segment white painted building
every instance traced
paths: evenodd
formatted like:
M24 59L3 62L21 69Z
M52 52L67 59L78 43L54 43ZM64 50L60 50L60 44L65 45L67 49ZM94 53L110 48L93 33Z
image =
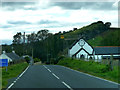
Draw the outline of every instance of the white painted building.
M3 52L0 56L0 59L8 59L8 63L15 62L19 61L21 58L13 51L10 53L6 53L4 50Z
M81 38L75 42L69 49L68 52L68 56L70 57L81 58L85 58L87 60L91 58L91 59L100 60L103 58L110 58L110 57L112 54L114 58L120 58L120 52L117 51L120 50L120 47L111 47L113 46L109 47L110 46L106 47L106 46L101 47L97 47L93 48L88 42Z

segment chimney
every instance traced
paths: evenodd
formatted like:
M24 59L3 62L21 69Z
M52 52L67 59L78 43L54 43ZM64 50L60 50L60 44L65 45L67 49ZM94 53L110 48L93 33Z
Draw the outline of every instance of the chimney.
M7 53L5 52L7 51L3 51L3 54Z

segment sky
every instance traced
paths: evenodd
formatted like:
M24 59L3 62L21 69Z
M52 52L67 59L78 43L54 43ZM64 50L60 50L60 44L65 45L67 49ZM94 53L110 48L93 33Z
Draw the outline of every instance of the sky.
M81 0L83 1L77 0L33 0L24 0L20 0L16 2L15 0L1 0L0 5L0 44L11 44L13 39L13 36L18 32L26 32L26 34L28 34L33 32L37 33L36 32L43 29L48 29L50 33L56 33L60 31L66 31L73 30L73 28L80 28L84 26L88 25L94 22L101 21L106 22L110 22L112 23L111 27L118 27L118 1L120 0L106 0L98 2L98 0Z

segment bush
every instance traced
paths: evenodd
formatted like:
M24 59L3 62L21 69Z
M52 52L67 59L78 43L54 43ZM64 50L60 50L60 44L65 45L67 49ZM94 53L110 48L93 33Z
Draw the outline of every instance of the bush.
M29 63L30 63L30 58L29 57L25 57L26 62Z
M34 59L34 63L42 61L40 59L36 58Z

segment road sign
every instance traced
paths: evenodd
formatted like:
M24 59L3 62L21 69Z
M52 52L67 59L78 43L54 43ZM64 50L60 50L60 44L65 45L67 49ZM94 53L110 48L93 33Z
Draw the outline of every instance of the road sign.
M64 36L62 35L59 37L62 39L64 39Z
M8 64L8 59L0 59L0 67L5 67L6 66L7 68Z

